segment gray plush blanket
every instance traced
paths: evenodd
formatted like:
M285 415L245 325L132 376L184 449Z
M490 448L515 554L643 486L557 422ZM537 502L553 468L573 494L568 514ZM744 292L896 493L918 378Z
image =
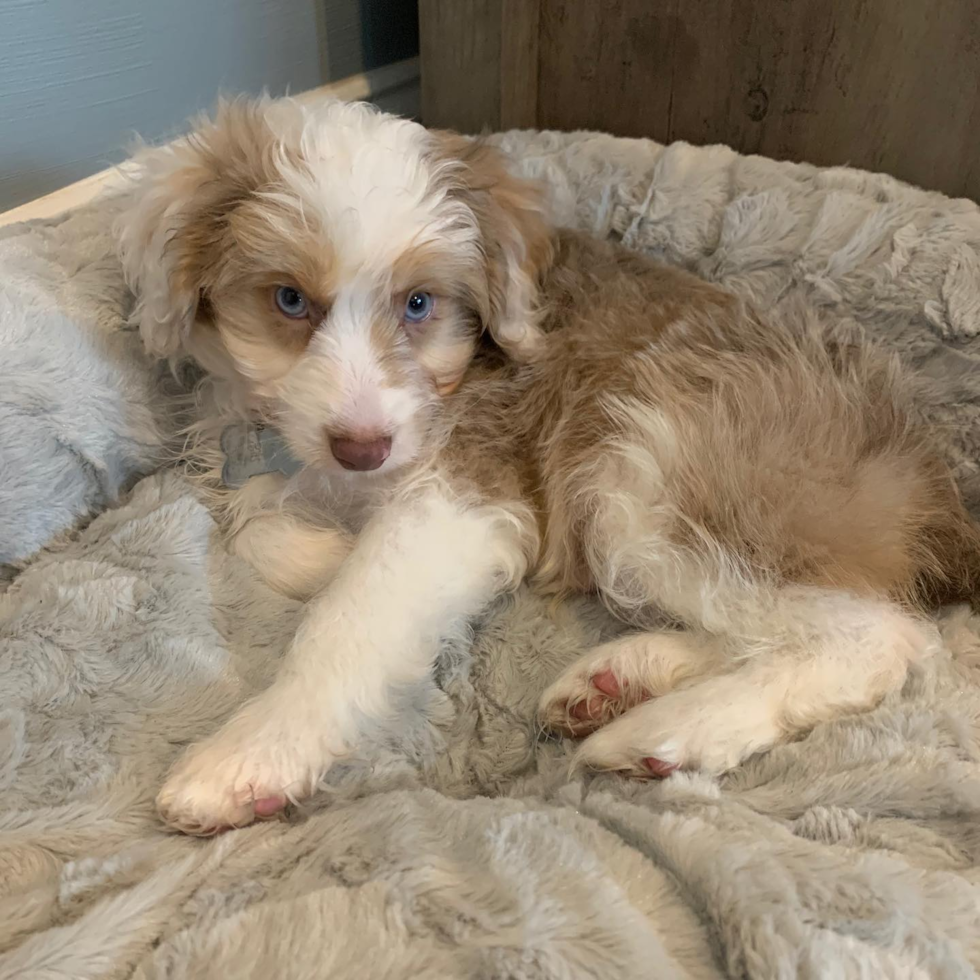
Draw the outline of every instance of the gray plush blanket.
M310 803L287 818L203 841L166 835L154 817L151 800L173 756L269 680L301 609L264 587L248 567L223 551L208 513L177 473L154 470L170 425L167 398L124 323L128 302L111 249L109 228L117 203L111 198L55 222L15 226L0 235L0 559L6 570L0 589L0 980L111 978L710 978L965 978L980 972L980 620L961 609L942 614L946 650L871 714L828 724L717 781L683 773L660 783L566 776L570 745L539 738L532 717L538 694L560 668L617 627L585 601L552 611L527 592L500 604L470 631L447 638L438 670ZM881 176L744 158L723 147L694 148L584 134L524 134L499 136L526 171L550 182L561 219L694 270L766 304L790 295L861 325L937 380L942 398L923 409L936 419L970 505L980 507L980 209Z

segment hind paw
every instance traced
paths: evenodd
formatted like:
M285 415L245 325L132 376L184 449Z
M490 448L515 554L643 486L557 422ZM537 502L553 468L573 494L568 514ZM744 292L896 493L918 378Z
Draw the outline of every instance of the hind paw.
M544 693L539 704L539 718L545 727L575 737L580 737L598 729L650 698L662 696L684 681L708 672L718 659L712 645L703 638L690 633L665 632L632 634L595 648L575 662Z

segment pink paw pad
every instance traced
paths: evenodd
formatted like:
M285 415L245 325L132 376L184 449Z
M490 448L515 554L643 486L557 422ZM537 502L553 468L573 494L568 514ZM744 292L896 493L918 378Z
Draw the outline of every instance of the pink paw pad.
M592 694L583 700L572 705L570 711L573 717L581 721L599 721L608 710L608 703L618 699L623 695L623 689L618 679L611 670L605 670L590 677L589 682L591 688L597 690L599 694Z
M607 697L615 699L621 696L622 692L622 687L619 680L611 670L605 670L593 675L590 679L590 683Z
M665 778L679 769L679 765L665 762L653 757L648 757L641 760L649 771L651 776L660 779Z
M275 796L256 799L253 804L254 813L257 818L263 818L270 817L275 815L285 808L287 800L283 797Z
M571 703L567 710L571 719L581 724L573 734L584 734L609 722L621 712L642 702L650 697L649 693L639 689L632 690L629 684L621 679L610 669L604 669L589 677L589 694L583 700Z

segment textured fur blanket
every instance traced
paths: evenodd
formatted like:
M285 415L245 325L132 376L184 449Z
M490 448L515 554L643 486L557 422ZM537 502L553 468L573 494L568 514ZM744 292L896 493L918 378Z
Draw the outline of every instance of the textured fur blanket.
M568 744L539 738L532 717L538 694L564 664L617 627L586 601L552 610L525 592L449 637L433 682L407 694L396 718L331 778L329 788L289 818L202 841L167 835L153 816L152 798L172 758L268 681L300 612L219 546L208 512L176 473L153 471L168 430L168 399L124 323L128 302L108 236L116 202L107 200L61 220L12 227L0 235L0 559L6 570L0 589L0 980L138 977L599 978L820 977L965 978L980 969L980 624L963 609L943 613L946 651L874 713L826 725L717 781L683 773L659 784L609 776L567 779ZM551 183L561 220L610 236L767 303L790 296L857 323L934 379L939 398L922 409L939 421L968 503L980 511L980 209L916 190L886 177L740 157L726 148L541 133L500 136L523 170Z

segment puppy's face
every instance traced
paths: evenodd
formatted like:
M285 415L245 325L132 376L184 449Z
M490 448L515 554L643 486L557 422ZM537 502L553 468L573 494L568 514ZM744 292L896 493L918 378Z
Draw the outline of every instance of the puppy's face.
M151 351L168 357L183 351L232 384L240 406L277 425L304 462L333 472L387 472L420 456L437 404L461 383L483 328L516 357L532 357L539 337L535 325L535 281L550 252L550 236L535 193L508 174L488 149L355 104L331 103L309 111L290 101L226 104L187 141L146 155L144 179L119 229L124 268L137 296L141 331Z
M414 459L423 447L427 425L438 400L458 385L472 357L480 330L485 288L478 229L464 211L450 202L433 202L418 174L402 166L403 151L371 146L361 167L376 168L372 174L327 179L322 185L305 189L287 178L273 197L259 191L228 213L213 275L186 347L208 367L236 380L246 393L249 406L279 426L303 461L326 468L360 472L385 471Z
M459 383L472 356L480 325L471 305L456 293L455 283L439 275L439 262L406 278L398 276L398 266L387 269L328 267L311 277L281 261L282 268L265 272L255 267L210 297L211 327L236 376L242 379L253 407L280 427L302 459L308 463L354 471L388 469L416 458L423 445L427 422L440 397L451 392ZM286 254L285 241L278 251L280 258Z

